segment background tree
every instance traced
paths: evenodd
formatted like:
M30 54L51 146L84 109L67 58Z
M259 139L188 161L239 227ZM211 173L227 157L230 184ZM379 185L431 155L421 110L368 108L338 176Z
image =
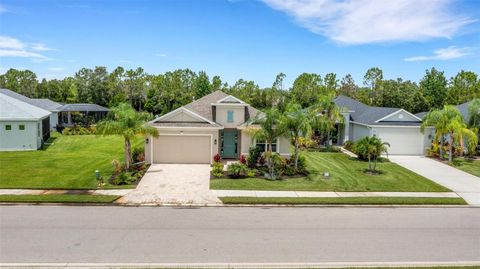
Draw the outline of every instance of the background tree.
M378 87L380 83L383 79L383 72L380 68L376 67L373 67L368 70L364 76L364 79L363 83L371 89L369 97L370 101L370 104L374 104L374 101L376 97L376 92L378 91Z
M461 70L456 76L450 79L450 86L447 93L446 100L446 104L459 104L467 102L475 98L480 98L480 85L478 82L477 76L474 72Z
M310 137L312 132L312 120L314 116L309 109L304 109L298 104L292 102L288 104L281 124L286 130L289 135L293 140L294 144L294 156L293 154L294 162L294 168L297 169L298 168L299 146L299 137Z
M200 71L197 76L195 82L195 87L194 85L195 91L195 98L200 98L212 92L212 86L211 86L209 78L205 71Z
M151 135L158 138L158 131L156 128L146 125L145 122L151 118L151 115L145 112L136 112L128 103L122 103L110 110L111 116L110 118L102 121L97 124L97 132L102 135L121 135L124 139L124 148L125 170L129 171L131 163L131 140L138 135Z
M322 89L322 80L320 75L312 73L303 73L298 76L295 80L291 89L291 93L292 99L303 107L307 107L311 106L316 103L321 95Z
M447 91L447 81L444 75L444 72L439 71L432 67L431 70L427 70L425 75L420 82L420 88L430 108L434 108L438 109L442 108L444 104Z
M340 95L344 95L350 97L355 98L356 94L357 91L359 87L356 85L354 80L351 74L347 74L344 78L341 79L339 88L338 93Z

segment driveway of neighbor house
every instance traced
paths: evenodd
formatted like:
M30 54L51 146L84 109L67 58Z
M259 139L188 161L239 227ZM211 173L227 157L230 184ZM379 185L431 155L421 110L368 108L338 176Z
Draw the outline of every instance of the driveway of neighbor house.
M152 164L138 185L136 189L118 200L119 203L132 204L166 204L189 205L200 205L221 203L215 194L209 190L210 173L211 167L205 164Z
M421 156L389 156L390 160L408 169L429 179L450 189L455 192L469 204L472 205L480 206L480 178L457 169L437 161Z

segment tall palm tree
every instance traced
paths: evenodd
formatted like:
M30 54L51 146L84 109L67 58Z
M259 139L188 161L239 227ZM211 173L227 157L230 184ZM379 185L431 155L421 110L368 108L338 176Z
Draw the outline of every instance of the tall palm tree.
M303 109L299 104L293 103L288 103L286 111L282 120L282 124L285 128L287 132L294 141L294 167L296 170L298 166L299 146L299 137L310 137L312 130L312 123L313 115L309 109Z
M331 93L323 96L320 98L319 102L312 107L312 111L315 112L314 122L313 123L314 127L325 134L326 136L325 146L330 146L329 142L331 138L331 133L335 128L336 124L342 124L344 119L338 106L332 101L335 96L335 93Z
M453 158L453 144L456 142L461 145L463 151L463 141L467 140L469 149L471 150L472 144L479 140L474 132L467 128L462 115L456 107L449 105L445 105L443 109L439 110L433 110L426 115L421 127L422 133L426 127L435 127L435 143L438 143L439 139L441 141L440 150L440 157L443 158L443 145L444 137L448 134L449 142L448 159L450 163Z
M124 137L124 147L125 169L127 172L130 168L131 160L131 140L138 135L151 135L155 137L159 135L157 129L145 124L151 117L149 113L135 111L130 104L122 103L111 109L111 118L101 121L97 126L97 132L102 135L120 135Z

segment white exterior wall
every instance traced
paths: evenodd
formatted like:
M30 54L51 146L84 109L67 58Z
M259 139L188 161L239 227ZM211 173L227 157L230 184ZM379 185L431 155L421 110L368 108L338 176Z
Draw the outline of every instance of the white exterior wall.
M196 135L194 134L203 135L211 135L212 159L218 152L219 138L218 136L219 130L214 130L188 129L163 129L159 128L159 135L176 135L180 136L185 135ZM152 162L153 153L152 149L155 142L158 138L154 138L150 136L148 139L149 143L147 144L145 140L145 157L147 164Z
M429 136L420 132L420 127L395 127L373 127L373 134L382 140L382 142L387 142L391 145L388 148L388 154L395 155L425 155L425 137Z
M350 126L350 132L349 137L351 141L356 141L362 138L367 136L371 136L371 130L369 127L357 124L351 123Z
M39 121L6 121L0 122L0 151L8 151L31 150L36 150L41 147L42 138L41 131L38 130L39 125L41 130L41 120ZM13 127L8 132L5 128L6 125L10 125ZM25 125L25 130L19 130L19 125L23 125L21 124Z
M253 145L254 139L249 133L243 130L241 132L241 154L244 155L248 155L250 147ZM279 146L277 146L277 152L283 156L290 156L291 152L291 146L290 139L287 137L280 137L278 140Z
M225 105L217 105L216 108L216 119L215 121L220 124L226 128L235 128L245 122L245 107L243 106ZM227 112L229 111L233 111L233 122L227 122Z
M50 130L55 130L56 127L58 123L58 112L51 112L49 120L50 122Z

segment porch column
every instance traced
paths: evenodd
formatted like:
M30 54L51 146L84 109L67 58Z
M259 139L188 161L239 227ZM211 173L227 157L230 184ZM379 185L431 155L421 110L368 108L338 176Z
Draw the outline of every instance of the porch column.
M71 113L69 110L67 113L67 124L70 125L71 125Z
M344 127L343 134L344 132L342 144L349 140L349 133L350 117L350 113L348 112L342 112L341 114L343 115L344 119Z

